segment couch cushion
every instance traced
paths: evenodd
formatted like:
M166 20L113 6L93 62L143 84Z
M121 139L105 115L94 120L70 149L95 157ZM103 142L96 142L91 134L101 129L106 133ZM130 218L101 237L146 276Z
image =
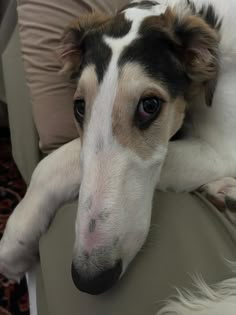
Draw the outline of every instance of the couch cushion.
M129 267L124 276L114 288L103 294L96 296L92 296L78 291L73 284L71 276L71 267L74 239L74 226L76 215L77 205L70 205L65 207L58 212L48 232L42 238L40 244L40 253L43 283L51 315L63 315L67 314L106 315L154 315L168 297L178 293L175 288L193 289L192 275L201 274L208 283L215 283L232 276L232 271L230 271L224 259L235 261L236 257L235 245L236 237L234 226L217 210L206 200L197 194L185 194L163 193L156 192L153 201L153 214L150 235L145 245Z
M92 11L93 10L106 12L111 14L128 2L128 0L117 0L115 1L107 0L36 0L32 1L24 0L18 0L18 12L20 35L26 75L27 83L30 89L34 118L40 139L40 146L42 151L48 152L69 141L78 136L72 117L72 98L74 91L74 86L66 81L64 77L59 74L60 65L57 52L60 39L64 29L74 18Z

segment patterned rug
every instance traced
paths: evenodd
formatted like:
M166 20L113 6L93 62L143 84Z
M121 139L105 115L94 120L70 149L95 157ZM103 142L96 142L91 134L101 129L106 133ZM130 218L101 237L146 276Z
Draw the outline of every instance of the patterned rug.
M11 148L8 129L0 129L0 238L1 238L6 225L7 220L15 207L22 198L26 190L26 186L13 160L11 153ZM28 296L26 282L24 278L19 285L9 280L0 275L0 315L29 315Z

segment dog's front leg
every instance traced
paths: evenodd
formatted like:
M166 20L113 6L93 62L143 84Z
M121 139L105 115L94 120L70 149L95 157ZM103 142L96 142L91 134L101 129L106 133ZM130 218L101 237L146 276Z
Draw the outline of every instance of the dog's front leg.
M192 191L210 182L227 176L229 172L228 168L230 164L227 160L218 153L208 144L200 139L190 138L192 139L187 139L170 142L166 159L164 163L159 184L158 185L158 189L165 191L167 190L179 192Z
M76 139L60 148L41 161L34 171L30 184L25 196L15 209L7 224L2 240L0 242L0 272L9 278L16 280L20 279L36 260L38 253L38 243L41 236L46 230L57 209L63 204L76 199L78 195L80 182L80 169L79 165L80 151L80 140Z

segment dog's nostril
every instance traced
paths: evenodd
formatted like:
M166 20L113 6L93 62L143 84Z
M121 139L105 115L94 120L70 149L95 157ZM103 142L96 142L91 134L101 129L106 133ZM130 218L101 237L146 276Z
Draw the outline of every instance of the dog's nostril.
M95 276L86 275L85 273L81 273L76 269L74 264L72 262L71 274L72 272L72 278L75 285L80 291L85 292L89 294L96 295L100 294L106 291L115 285L116 282L118 281L122 271L122 262L120 259L114 266L108 269L102 271L98 273L97 272Z

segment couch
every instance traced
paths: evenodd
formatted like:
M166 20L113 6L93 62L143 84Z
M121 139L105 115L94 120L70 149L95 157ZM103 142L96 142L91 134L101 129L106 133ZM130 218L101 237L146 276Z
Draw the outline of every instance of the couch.
M201 274L208 284L215 283L232 275L232 270L225 264L225 259L236 260L235 244L236 236L232 226L223 215L199 193L181 194L156 192L153 203L153 218L149 237L143 249L137 256L120 282L110 291L99 296L92 296L79 292L73 284L70 273L74 232L73 228L76 212L76 204L71 204L59 209L48 231L40 240L40 262L36 270L36 279L37 311L38 315L121 315L148 315L155 314L167 298L176 293L176 288L193 288L193 281L190 275ZM53 0L46 6L46 0L30 2L22 0L18 2L18 18L16 12L16 4L13 0L9 2L0 26L0 49L8 110L14 159L25 181L29 183L32 172L41 158L59 146L77 136L72 119L72 97L73 87L57 76L58 66L51 54L59 32L55 32L56 25L62 29L74 14L91 11L91 6L96 10L104 10L108 12L114 12L118 2L105 1ZM43 34L39 35L37 27L42 19L43 26L40 30ZM52 41L45 35L52 32L55 37ZM55 10L55 24L52 24L51 15ZM60 121L60 131L55 123ZM41 55L45 56L39 61Z

